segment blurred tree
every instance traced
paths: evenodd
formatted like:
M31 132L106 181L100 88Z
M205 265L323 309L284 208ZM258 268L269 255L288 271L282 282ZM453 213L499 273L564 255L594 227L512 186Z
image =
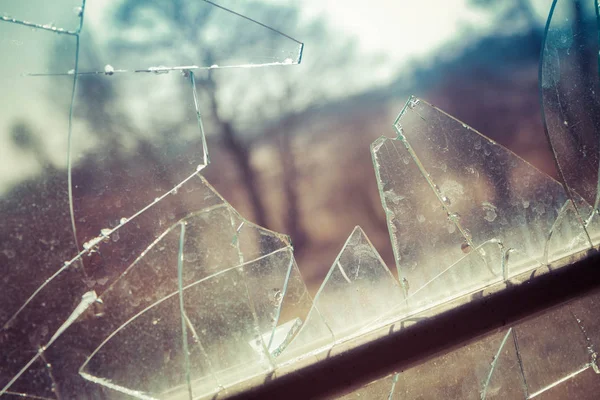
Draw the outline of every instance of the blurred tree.
M258 182L257 172L252 164L252 150L264 137L276 139L279 163L274 169L281 171L283 178L284 227L293 239L296 249L302 248L308 238L302 223L297 184L297 160L293 147L294 133L304 125L301 116L309 107L315 108L354 88L358 89L368 83L369 78L355 79L358 74L374 62L370 59L361 59L351 38L341 39L331 31L322 19L304 22L298 8L254 1L235 4L235 11L286 32L292 30L294 35L311 44L309 55L300 66L289 68L278 68L196 71L196 84L200 99L200 109L208 132L219 134L222 144L232 155L251 206L254 222L262 226L271 227L270 212L266 208ZM203 66L215 65L224 53L243 62L246 57L271 51L276 55L279 36L265 28L247 30L249 22L238 16L242 24L229 26L216 26L213 17L226 11L203 2L126 0L113 10L112 20L116 30L139 32L131 35L119 35L118 40L104 40L95 38L96 31L84 30L86 44L81 56L86 64L101 65L96 58L103 53L143 60L144 56L160 54L165 60L178 60L184 58L193 64ZM82 115L97 133L103 132L102 142L113 142L109 146L117 153L123 130L135 131L135 127L127 119L125 113L119 111L117 121L104 111L115 95L114 82L99 76L95 79L80 80L80 89L95 96L85 96L80 107ZM133 135L142 144L149 137L160 140L161 133L157 132ZM181 80L181 96L190 99L191 93L189 81ZM155 35L138 34L145 29L149 32L160 30L173 40L157 39ZM179 127L174 123L169 130L176 131ZM104 50L94 43L103 42ZM263 36L261 29L272 34Z

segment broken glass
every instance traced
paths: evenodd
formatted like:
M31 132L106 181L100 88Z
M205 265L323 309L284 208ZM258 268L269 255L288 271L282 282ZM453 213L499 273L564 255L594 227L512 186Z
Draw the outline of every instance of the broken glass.
M195 2L173 3L169 1L159 1L148 3L131 2L115 3L108 6L84 2L79 6L65 5L63 9L40 1L39 7L22 4L10 6L4 9L0 21L6 22L39 31L70 36L78 48L93 50L98 54L88 58L83 51L76 68L65 69L57 65L49 65L47 69L36 68L20 70L23 75L70 75L77 74L110 76L126 72L161 74L173 71L188 71L238 67L253 67L297 64L301 62L303 43L272 27L266 25L251 17L252 14L282 13L282 11L261 3L242 3L231 1L214 2L206 0ZM85 13L86 19L85 35L80 28Z
M554 0L549 15L544 38L539 83L542 108L546 132L551 143L562 177L575 197L580 196L593 207L585 207L578 211L585 222L596 214L598 206L598 178L599 158L598 135L600 131L598 87L598 60L597 22L594 15L588 15L585 8L578 2L563 0ZM596 242L597 231L593 235Z
M576 213L570 212L574 208L562 185L508 150L436 108L417 98L411 98L396 121L397 139L381 138L373 144L372 151L382 202L385 208L399 274L409 298L446 272L447 267L462 265L459 261L467 254L480 255L484 243L496 255L490 260L474 256L469 257L477 264L465 268L460 277L453 278L466 288L449 289L447 295L464 293L467 289L488 284L498 277L507 277L555 260L566 255L590 247L589 240Z
M320 314L331 330L336 340L340 340L347 336L358 334L374 320L384 318L395 306L403 301L403 295L399 285L365 234L360 227L356 227L351 234L330 269L314 300L314 307L318 308Z
M388 399L421 398L451 398L455 399L546 398L550 399L571 398L586 398L599 387L596 346L598 338L598 325L595 310L600 295L596 292L572 303L545 312L541 315L469 343L457 349L407 369L397 374L392 374L339 398L343 399L366 398Z
M428 397L435 398L474 399L497 398L499 394L505 398L524 398L522 380L519 373L518 364L512 355L516 354L511 343L509 330L500 332L466 345L450 353L404 371L399 374L393 398L419 398Z
M4 159L9 160L19 152L41 165L41 176L13 188L1 202L2 254L13 261L3 269L4 283L19 282L19 286L7 284L2 291L1 317L3 350L1 358L0 394L34 397L78 397L77 387L87 386L73 376L63 377L64 386L60 391L51 369L71 369L104 337L112 335L130 319L148 307L144 317L169 314L179 305L178 325L163 324L147 331L148 342L138 341L142 349L154 340L179 340L179 347L157 354L173 371L164 374L171 387L179 383L178 371L184 370L185 385L190 387L192 369L202 375L209 352L220 351L218 346L199 353L197 339L203 335L190 327L191 317L204 318L189 311L189 293L184 297L182 287L237 265L260 264L260 275L274 287L269 293L247 291L253 279L237 279L247 290L230 295L231 301L250 311L251 321L240 318L237 328L253 333L252 340L238 337L239 357L266 357L268 368L272 368L272 359L290 343L310 308L310 299L293 260L288 238L256 227L236 214L199 174L209 161L194 70L236 66L254 66L299 63L303 44L270 27L208 0L173 12L199 23L199 31L187 44L200 40L203 53L196 53L199 66L179 56L193 54L183 45L180 55L166 51L144 52L157 57L144 58L118 46L114 39L127 30L127 39L140 38L147 10L89 4L80 4L2 4L0 24L2 54L11 54L0 66L4 80L2 101L4 130L11 132L14 145ZM155 72L117 80L124 64L134 72ZM151 88L142 104L128 95ZM178 40L168 35L163 38L145 37L163 43ZM119 23L105 21L113 13L120 13ZM164 135L154 136L145 133L158 127ZM126 384L145 382L142 369L138 378ZM179 237L177 229L187 226L187 234ZM216 361L236 364L231 358L223 357ZM63 135L36 133L39 128ZM127 23L142 22L137 31ZM182 70L177 74L161 74L171 69ZM82 32L84 13L89 26ZM174 292L180 301L168 302ZM208 375L216 377L220 365ZM129 65L132 60L150 64ZM155 10L172 5L166 1ZM229 284L237 283L229 272ZM258 261L267 255L272 262ZM36 167L27 173L38 174Z
M279 369L309 356L326 357L334 347L393 321L588 248L598 226L595 174L591 187L584 177L567 194L561 185L501 146L423 101L412 97L396 123L398 139L380 138L371 148L401 281L396 281L363 231L357 227L346 241L313 302L298 272L289 238L257 226L242 218L199 174L208 165L208 150L201 114L203 101L217 109L215 94L197 90L211 88L213 68L295 64L301 61L302 43L251 18L256 10L273 11L265 4L138 2L109 5L35 2L0 4L0 52L11 55L2 61L4 129L11 131L12 147L1 156L32 158L31 179L11 188L0 204L0 251L10 264L2 268L0 394L7 397L58 398L122 394L140 398L192 398L216 393L255 376L273 376ZM576 394L577 382L596 370L597 329L590 304L581 301L567 310L539 317L490 336L422 367L391 375L350 396L431 396L458 397L537 396L557 389ZM544 98L549 131L573 130L576 144L590 141L579 129L596 127L593 117L564 111L563 97L577 109L584 73L569 64L569 51L579 39L556 17L547 35L542 73L543 96L565 90L565 96ZM596 142L582 148L583 161L574 174L581 178L597 160ZM561 86L564 81L578 83L570 89Z

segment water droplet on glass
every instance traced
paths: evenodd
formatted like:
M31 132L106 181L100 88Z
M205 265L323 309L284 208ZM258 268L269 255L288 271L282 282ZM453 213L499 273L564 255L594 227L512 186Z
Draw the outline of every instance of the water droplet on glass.
M105 75L109 75L109 76L114 74L115 70L114 71L114 67L109 64L107 64L106 66L105 64L104 71Z

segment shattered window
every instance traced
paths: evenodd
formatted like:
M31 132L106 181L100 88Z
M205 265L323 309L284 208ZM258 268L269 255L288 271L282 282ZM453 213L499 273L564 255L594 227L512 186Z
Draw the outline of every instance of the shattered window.
M441 76L432 62L414 58L413 73L406 73L388 46L382 55L367 34L344 40L353 12L327 20L314 16L322 5L250 1L74 1L0 1L0 160L0 397L42 399L94 398L189 399L250 395L256 388L293 380L320 363L336 359L434 322L465 306L494 299L564 271L593 252L600 239L598 129L597 4L571 0L553 0L544 32L535 30L539 5L498 6L485 1L456 2L465 11L455 18L465 36L476 31L480 42L468 42L461 51L499 52L503 61L492 66L475 62L466 78L478 83L470 106L440 95L436 90L471 89L455 76L460 59L451 60L436 37L422 35L448 74ZM464 338L444 353L421 355L410 367L367 373L347 388L334 388L340 398L551 398L587 396L598 388L596 290L569 303ZM495 104L507 89L503 69L514 68L518 88L538 85L541 104L522 108L541 112L537 139L514 133L513 142L532 142L521 154L496 132L515 127L518 116L489 115L470 126L463 113ZM542 58L533 62L513 48L525 38L538 45ZM378 25L386 13L373 7L363 13ZM492 24L511 18L516 32L505 32ZM510 92L511 104L528 104L529 97ZM438 23L448 14L431 13L440 30L456 30ZM535 125L526 117L518 127ZM316 49L305 54L304 41ZM400 22L389 16L394 30Z

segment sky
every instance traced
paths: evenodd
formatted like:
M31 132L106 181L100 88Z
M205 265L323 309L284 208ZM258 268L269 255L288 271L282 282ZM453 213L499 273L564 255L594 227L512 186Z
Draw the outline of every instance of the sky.
M470 0L350 0L341 1L335 0L301 0L296 3L301 4L308 16L325 15L328 22L343 32L356 36L363 49L373 51L384 51L393 61L402 62L408 58L423 56L451 41L466 39L465 35L472 37L490 32L494 27L489 14L473 7ZM531 0L530 5L539 22L544 24L552 0ZM505 21L510 25L512 21Z

